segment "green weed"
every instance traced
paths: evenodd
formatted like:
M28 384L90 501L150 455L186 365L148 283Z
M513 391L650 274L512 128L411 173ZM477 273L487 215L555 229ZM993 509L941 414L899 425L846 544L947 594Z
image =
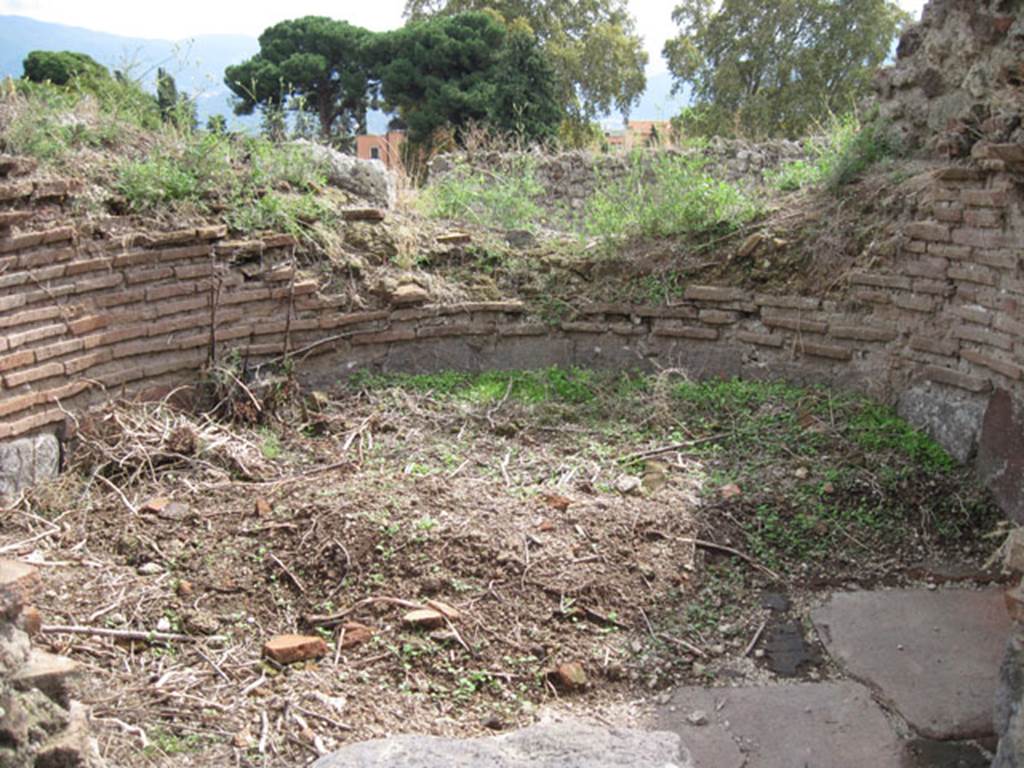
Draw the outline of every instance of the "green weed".
M623 178L602 184L586 205L582 228L584 234L612 242L635 237L660 237L704 233L710 231L732 231L758 215L758 205L737 187L726 182L714 179L705 169L707 161L700 153L678 154L636 152L632 155L629 171Z
M881 160L899 154L900 149L899 142L884 123L877 118L863 123L854 113L843 117L833 119L820 139L807 142L805 149L811 158L786 164L776 171L766 175L766 181L781 190L791 191L807 187L822 186L834 192L852 181L868 168Z
M489 228L535 230L542 215L539 199L544 190L535 177L535 161L527 156L519 156L500 171L486 171L474 169L463 161L458 162L453 169L425 189L418 201L422 212L432 217L466 222Z

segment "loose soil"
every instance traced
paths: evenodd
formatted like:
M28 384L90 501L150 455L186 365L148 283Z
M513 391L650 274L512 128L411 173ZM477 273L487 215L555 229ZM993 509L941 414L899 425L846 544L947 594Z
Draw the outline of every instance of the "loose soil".
M998 518L992 502L933 444L876 404L824 391L737 382L709 383L556 371L358 380L331 393L301 392L292 381L256 382L225 392L214 417L178 407L182 392L158 404L118 404L83 423L69 473L10 509L0 544L5 553L42 566L46 590L38 602L48 624L188 635L167 643L50 631L37 638L42 646L70 656L86 668L74 694L93 708L102 749L113 764L126 766L299 765L345 743L403 731L465 736L524 725L543 707L629 723L676 684L772 678L779 623L799 627L807 603L825 586L947 580L938 562L967 579L987 579L980 565L996 544L983 538ZM272 635L294 632L322 635L330 648L327 657L283 668L260 655ZM402 616L431 599L456 607L459 617L435 629L408 627ZM814 679L838 674L813 648L793 673ZM586 684L569 685L555 671L568 662L582 665ZM354 644L349 621L372 628L372 639Z

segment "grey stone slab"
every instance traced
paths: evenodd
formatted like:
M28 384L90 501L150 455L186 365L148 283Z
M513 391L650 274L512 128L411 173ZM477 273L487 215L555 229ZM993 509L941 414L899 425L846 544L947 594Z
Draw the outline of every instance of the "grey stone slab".
M902 745L886 717L864 686L851 681L834 682L706 689L690 687L677 690L670 701L656 716L655 727L676 732L691 753L694 768L863 768L900 768ZM707 722L696 726L690 717L702 712Z
M868 684L885 701L891 704L921 735L934 739L967 739L993 734L993 706L999 668L1010 627L1001 589L979 590L903 590L835 593L826 604L812 612L812 620L827 649L850 675Z
M403 735L354 744L317 761L312 768L694 768L687 751L674 733L607 729L577 722L563 722L537 725L500 736L460 740L414 735Z

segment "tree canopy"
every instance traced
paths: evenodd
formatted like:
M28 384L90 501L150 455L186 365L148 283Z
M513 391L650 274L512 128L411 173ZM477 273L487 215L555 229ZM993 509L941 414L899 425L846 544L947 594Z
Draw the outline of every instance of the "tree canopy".
M777 0L767 3L756 0L685 0L675 7L672 17L681 33L666 43L664 53L678 89L688 84L693 87L694 106L683 114L683 128L689 132L709 134L799 137L830 114L848 112L869 90L871 73L885 60L900 29L908 17L893 0Z
M472 123L483 123L488 119L497 90L493 76L498 54L505 42L506 30L492 13L467 13L454 16L409 23L400 29L382 36L376 50L380 68L381 91L387 106L397 110L406 126L412 143L426 143L439 129L449 126L458 133Z
M30 81L40 83L47 82L61 86L66 85L74 78L87 78L95 80L110 80L110 73L106 68L84 53L68 51L41 51L37 50L29 53L23 62L24 77Z
M494 80L496 87L489 115L490 123L500 131L515 135L528 141L553 137L562 118L562 112L555 88L554 68L529 26L523 20L511 24L503 48L496 59Z
M644 72L647 56L625 0L444 0L407 0L405 14L411 21L478 10L490 10L497 13L510 24L521 19L533 30L549 55L556 79L557 92L565 115L580 124L614 110L626 115L645 90L646 82Z
M359 129L365 130L366 114L374 94L368 50L373 36L368 30L326 17L308 16L302 18L281 22L265 30L259 39L260 51L249 59L225 70L225 83L237 97L236 114L251 114L254 110L273 111L288 108L317 116L323 136L349 135Z

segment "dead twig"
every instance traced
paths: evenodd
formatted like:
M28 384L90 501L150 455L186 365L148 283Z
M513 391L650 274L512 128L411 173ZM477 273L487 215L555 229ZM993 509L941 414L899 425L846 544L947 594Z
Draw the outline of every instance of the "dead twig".
M40 631L45 634L74 634L151 642L197 642L198 638L188 635L151 631L124 630L74 625L47 625L43 624ZM225 638L218 636L209 636L204 639L221 641Z
M731 555L739 558L750 565L754 568L764 573L776 581L782 581L782 577L773 571L739 550L726 546L707 541L694 538L682 538L678 540L684 543L690 543L700 548L719 552Z
M761 637L767 625L767 621L763 621L760 625L748 644L745 649L742 655L746 657L753 651Z

